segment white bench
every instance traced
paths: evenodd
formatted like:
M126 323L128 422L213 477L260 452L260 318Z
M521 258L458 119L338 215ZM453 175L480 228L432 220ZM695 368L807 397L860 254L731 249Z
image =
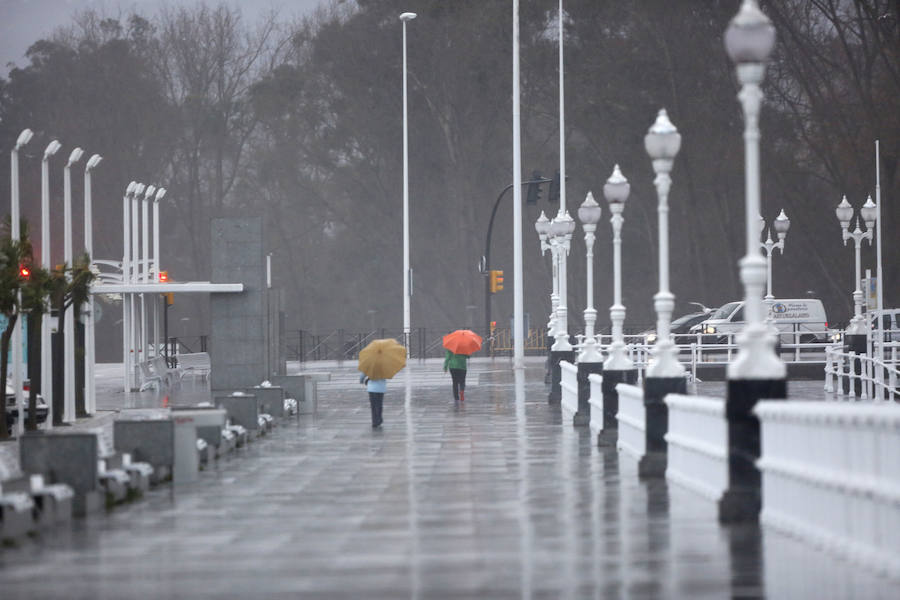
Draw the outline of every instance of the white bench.
M211 362L209 354L205 352L189 353L177 355L177 364L182 373L182 377L186 375L190 375L194 377L199 377L204 380L208 380L208 377L211 371Z

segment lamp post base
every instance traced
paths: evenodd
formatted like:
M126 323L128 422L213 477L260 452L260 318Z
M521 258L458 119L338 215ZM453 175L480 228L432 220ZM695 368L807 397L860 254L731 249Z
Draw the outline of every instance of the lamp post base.
M727 382L726 411L728 434L728 488L719 501L718 511L720 523L756 522L761 506L761 475L755 464L760 456L760 429L758 420L752 411L757 402L762 399L785 399L787 395L787 379L734 379Z
M620 383L635 384L637 380L637 369L628 369L626 370L604 370L602 387L603 399L603 423L597 437L598 446L616 446L618 437L618 431L616 415L618 411L619 401L616 385Z
M573 363L575 362L575 350L570 350L554 351L550 352L551 372L551 389L548 398L548 402L552 404L561 402L561 371L560 362L563 360Z
M578 406L578 410L574 417L573 424L577 426L588 426L590 423L590 416L591 410L590 401L590 382L588 378L590 374L603 374L603 362L579 362L577 366Z
M644 381L645 433L646 450L638 465L639 479L664 477L667 465L667 445L664 437L668 428L668 411L664 401L665 396L670 393L685 394L687 390L687 380L685 376L678 377L647 377Z

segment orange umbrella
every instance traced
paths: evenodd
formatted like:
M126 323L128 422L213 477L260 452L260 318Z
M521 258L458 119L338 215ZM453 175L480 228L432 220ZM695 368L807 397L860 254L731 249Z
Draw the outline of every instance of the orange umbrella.
M479 350L482 344L482 337L470 330L465 329L461 329L448 334L443 337L443 347L448 350L456 354L469 355Z

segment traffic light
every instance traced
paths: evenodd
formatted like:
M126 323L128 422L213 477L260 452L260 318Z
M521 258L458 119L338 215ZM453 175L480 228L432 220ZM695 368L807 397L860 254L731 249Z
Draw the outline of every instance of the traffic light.
M31 272L30 268L26 265L20 265L19 270L19 274L22 279L28 280L31 276Z
M489 288L491 293L497 293L503 290L503 270L490 270Z
M167 271L160 271L159 274L159 282L164 283L169 281L168 275Z
M548 201L551 203L555 203L559 202L560 194L560 183L561 177L559 171L556 171L550 184L548 195Z
M532 182L528 184L526 200L526 203L532 205L537 204L540 199L541 190L539 181L542 177L539 171L533 171L531 178Z

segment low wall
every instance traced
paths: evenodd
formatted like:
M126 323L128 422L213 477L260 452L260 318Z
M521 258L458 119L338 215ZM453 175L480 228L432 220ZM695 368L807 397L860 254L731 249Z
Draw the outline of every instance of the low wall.
M605 424L603 417L603 392L602 388L603 382L603 376L596 374L590 374L588 378L590 386L590 395L589 399L590 409L590 430L595 436L604 429Z
M819 546L843 558L893 577L900 577L900 545L896 534L900 516L900 406L893 404L854 404L842 403L762 401L753 409L760 421L761 457L756 463L762 474L762 509L760 520L765 525Z
M643 400L644 396L643 389L633 385L620 383L615 387L619 397L619 409L616 416L618 423L618 435L617 448L626 452L639 459L646 453L646 413Z
M561 407L564 424L572 424L575 416L578 410L578 388L577 375L578 371L577 367L568 361L560 360L561 378L560 384L561 388Z
M728 433L724 399L708 397L668 394L664 400L668 408L668 432L664 435L668 448L666 478L691 489L711 500L718 501L728 486L728 463L727 459Z

